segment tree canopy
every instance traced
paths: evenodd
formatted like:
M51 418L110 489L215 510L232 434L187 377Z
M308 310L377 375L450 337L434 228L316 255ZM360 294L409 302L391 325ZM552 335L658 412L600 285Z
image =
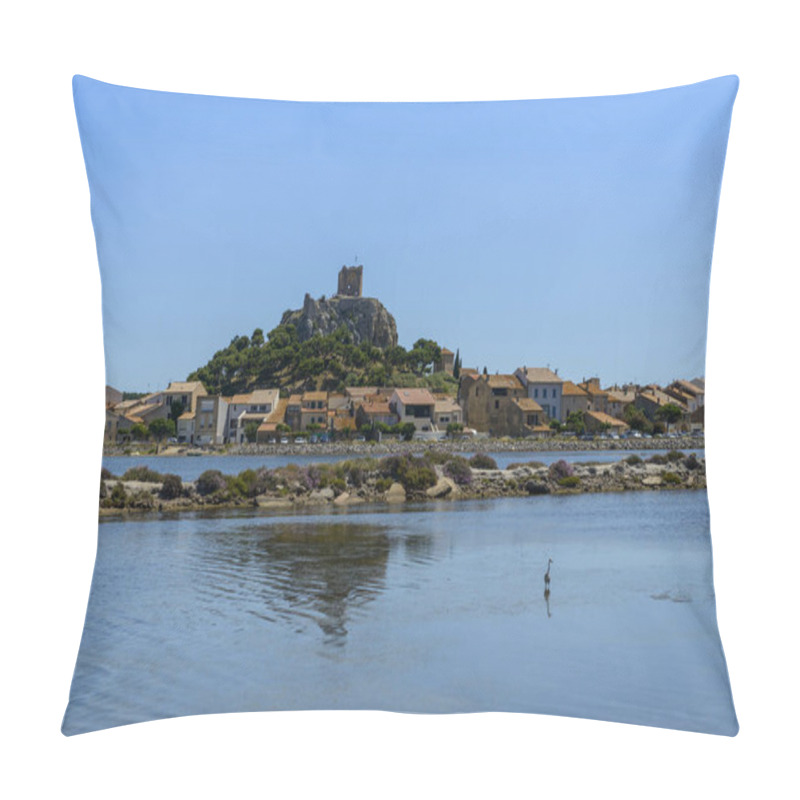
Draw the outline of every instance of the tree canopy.
M279 325L265 338L261 329L254 330L252 336L235 336L227 347L216 352L209 362L188 375L188 379L201 381L209 393L227 395L245 392L255 386L272 386L294 390L313 390L336 391L348 386L435 386L438 391L455 393L458 383L448 375L445 380L433 372L434 364L441 358L441 348L434 340L419 338L409 351L398 345L384 350L365 342L355 344L350 332L343 326L330 335L317 335L301 343L293 324Z

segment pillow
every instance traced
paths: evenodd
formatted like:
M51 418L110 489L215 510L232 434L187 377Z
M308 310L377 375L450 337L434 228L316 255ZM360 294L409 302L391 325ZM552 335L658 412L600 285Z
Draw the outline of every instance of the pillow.
M738 730L716 619L703 443L705 346L708 281L723 166L737 77L628 96L476 103L299 103L184 95L119 87L76 76L74 92L102 279L107 381L98 549L88 611L62 731L68 735L179 715L291 709L369 709L431 713L510 711L572 716L727 735Z

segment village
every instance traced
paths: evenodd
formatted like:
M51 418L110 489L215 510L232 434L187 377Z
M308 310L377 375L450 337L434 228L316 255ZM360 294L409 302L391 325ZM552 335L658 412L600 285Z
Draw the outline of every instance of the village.
M261 388L228 397L208 394L201 382L171 382L164 390L126 401L120 391L106 386L106 443L168 438L174 443L198 446L251 443L279 444L371 438L389 435L427 440L462 437L518 438L567 436L612 438L649 437L653 435L702 435L704 416L704 380L675 380L666 387L625 385L602 388L598 377L576 383L562 378L548 368L522 366L512 374L490 374L462 367L457 396L434 393L430 389L368 386L348 387L342 392L310 391L283 396L279 388ZM440 369L453 373L453 353L443 348Z
M379 440L385 436L434 441L446 438L548 438L558 436L589 438L643 438L655 435L702 435L704 424L704 378L677 379L664 388L656 384L601 387L599 377L584 378L577 383L564 379L548 367L519 367L510 375L462 367L460 355L438 345L431 371L446 376L454 394L418 386L346 386L340 391L287 391L270 385L227 396L208 392L201 380L171 381L164 390L126 398L122 391L106 386L105 443L110 445L150 439L195 447L251 444L299 444L345 440ZM363 266L341 267L336 296L316 302L307 294L302 311L287 312L283 320L299 326L309 338L341 323L338 306L345 306L349 323L362 312L372 343L384 348L398 342L394 320L377 300L362 297Z

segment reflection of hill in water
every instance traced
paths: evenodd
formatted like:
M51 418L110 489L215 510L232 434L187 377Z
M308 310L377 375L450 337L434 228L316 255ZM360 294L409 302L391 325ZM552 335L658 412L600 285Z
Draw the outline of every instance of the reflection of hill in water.
M262 595L268 606L266 613L286 618L298 615L309 617L322 629L328 643L343 644L347 633L347 617L356 609L373 600L384 588L390 545L386 530L375 526L344 523L306 524L281 523L270 526L253 544L252 558L263 571Z

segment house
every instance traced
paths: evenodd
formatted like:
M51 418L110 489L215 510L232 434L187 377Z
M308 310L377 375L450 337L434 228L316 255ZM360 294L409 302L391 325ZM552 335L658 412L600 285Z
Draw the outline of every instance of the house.
M195 399L196 407L194 413L192 444L201 445L215 445L224 443L228 427L228 403L224 398L218 395L201 395ZM187 412L178 417L179 422Z
M514 374L526 389L528 397L540 404L542 409L549 419L562 420L562 398L563 380L554 372L547 368L531 368L523 367L516 370Z
M503 407L506 415L506 428L509 435L516 437L538 436L537 437L554 435L554 432L546 422L547 417L541 405L529 397L514 398Z
M302 416L301 418L302 406L302 394L293 393L288 398L285 415L285 424L289 426L292 431L299 431L301 428Z
M190 411L184 411L178 418L176 422L176 437L180 443L192 443L194 440L194 433L195 413Z
M110 386L106 385L105 388L105 399L106 407L112 407L123 401L123 393L120 391Z
M616 387L612 387L607 390L607 399L606 403L607 409L607 413L614 418L621 419L624 417L625 409L634 403L636 395L634 390L630 387L621 389Z
M170 382L166 390L160 393L164 403L169 411L168 415L172 417L172 408L173 404L180 403L182 407L182 411L195 411L197 398L201 396L206 396L207 392L202 383L198 381L188 381L184 382Z
M358 403L355 412L355 421L356 425L359 429L366 425L371 426L378 423L390 426L396 425L399 421L399 417L392 409L390 403L390 399L380 395L373 395L365 397L362 402Z
M463 423L479 432L485 432L495 436L515 436L522 435L518 425L520 409L511 409L510 404L515 400L520 400L527 397L527 390L516 375L483 375L470 373L461 377L459 388L458 402L463 410ZM533 400L542 418L539 422L546 422L543 408Z
M289 398L280 398L277 402L273 410L261 423L257 431L256 440L257 443L263 443L274 442L279 436L278 425L285 424L285 420L286 410L289 402Z
M461 408L456 399L448 395L435 395L434 416L434 424L437 429L446 431L449 424L463 424L463 413Z
M239 443L244 442L246 438L245 427L249 424L261 425L268 416L270 416L278 403L280 394L278 388L272 389L256 389L248 393L236 394L229 399L228 406L225 441L233 443Z
M634 404L636 408L640 409L651 422L657 421L657 415L660 408L665 405L670 404L677 406L685 414L689 413L686 405L676 398L671 395L666 393L654 384L650 384L637 392Z
M589 399L589 410L608 413L608 393L600 388L600 380L597 376L589 379L584 379L578 386L588 393Z
M687 411L691 414L704 405L704 390L688 381L682 380L674 380L664 391L668 394L674 397L682 403L686 405Z
M629 426L623 421L612 416L604 412L596 411L587 411L584 415L584 422L585 430L590 433L596 433L608 432L614 434L620 435L628 430Z
M327 429L328 421L327 392L321 391L304 392L301 398L300 421L300 430L308 430L309 426L317 426L322 430Z
M389 406L399 418L400 423L412 422L416 429L422 431L430 431L435 429L434 420L435 399L429 389L409 388L396 388L390 398Z
M574 413L583 413L589 410L590 404L590 398L588 392L578 386L569 380L563 382L562 389L561 407L562 421L566 422L570 415Z

